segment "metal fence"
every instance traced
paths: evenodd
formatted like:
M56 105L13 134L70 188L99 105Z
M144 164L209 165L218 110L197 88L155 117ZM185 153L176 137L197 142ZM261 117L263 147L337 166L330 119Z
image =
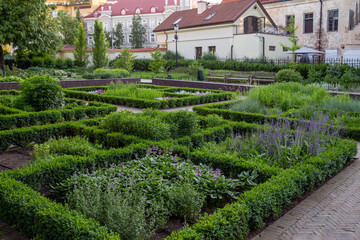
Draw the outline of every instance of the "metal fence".
M360 68L360 58L328 58L318 57L314 56L314 57L307 60L303 60L299 55L295 60L295 63L302 63L315 64L324 63L333 65L334 64L346 64L355 68ZM279 65L283 65L290 64L291 62L291 58L276 59L264 58L259 58L253 59L247 58L244 58L240 59L233 59L233 60L241 62L255 63L270 64ZM224 61L229 59L218 59Z

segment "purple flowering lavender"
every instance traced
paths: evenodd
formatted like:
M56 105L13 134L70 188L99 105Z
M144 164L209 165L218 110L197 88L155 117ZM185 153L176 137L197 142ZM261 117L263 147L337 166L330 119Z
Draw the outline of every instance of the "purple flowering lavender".
M218 179L219 179L221 174L221 170L220 169L216 169L215 174L215 176L214 177Z
M175 154L174 159L175 162L178 161L178 156L179 155Z
M196 170L196 176L201 176L201 171L200 167L197 167Z

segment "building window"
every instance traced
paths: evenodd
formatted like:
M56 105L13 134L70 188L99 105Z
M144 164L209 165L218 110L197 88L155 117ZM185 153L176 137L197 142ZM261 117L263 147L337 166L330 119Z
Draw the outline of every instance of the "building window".
M292 24L294 27L295 23L295 15L287 15L286 18L286 23L285 27L286 25L286 31ZM291 34L289 33L291 32L287 31L288 34Z
M131 43L132 36L129 34L128 37L128 41L126 42Z
M126 14L126 10L124 9L121 10L121 15L125 15Z
M156 41L155 34L151 34L151 42L155 42Z
M269 51L275 51L276 47L274 46L269 46Z
M357 21L357 18L354 22L355 12L353 10L349 10L349 30L353 30L355 26L355 22Z
M304 16L304 33L313 33L313 13L305 13Z
M150 26L151 28L155 28L155 21L156 20L152 19L150 21Z
M157 25L160 25L162 23L163 19L157 19Z
M283 52L287 52L288 51L286 47L283 47Z
M157 12L156 11L156 8L155 7L151 7L151 8L150 12L153 13Z
M127 22L127 27L131 29L132 27L132 22L133 21L129 20Z
M91 47L93 43L93 37L91 36L89 37L88 38L88 46Z
M140 14L141 12L140 8L137 8L135 11L136 14Z
M202 47L197 47L195 48L196 52L196 60L197 60L201 59L202 55Z
M88 31L90 34L93 30L93 23L89 23L87 24L88 30Z
M328 13L328 31L338 31L338 10L329 10Z
M244 19L244 32L245 34L254 33L258 33L258 18L253 16L249 16Z
M211 53L215 54L216 50L216 47L214 46L209 46L208 48L210 53Z
M147 27L147 20L146 19L142 19L142 25L145 27Z

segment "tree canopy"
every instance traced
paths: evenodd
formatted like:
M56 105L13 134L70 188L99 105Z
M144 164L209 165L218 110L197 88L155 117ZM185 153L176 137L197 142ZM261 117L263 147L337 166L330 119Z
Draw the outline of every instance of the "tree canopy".
M108 42L106 41L106 37L104 32L103 30L103 26L101 21L96 20L95 22L94 29L94 36L93 57L93 63L95 68L98 68L106 66L108 62L107 52L108 48Z
M69 44L73 45L75 40L75 38L78 32L79 21L75 18L72 17L64 11L59 11L57 15L56 19L58 22L60 28L60 32L63 37L63 43L65 44Z
M46 0L1 0L0 5L0 67L4 69L4 58L2 49L2 45L12 44L12 46L17 48L37 51L50 52L56 51L61 40L57 35L58 31L58 26L51 16L51 7L45 4Z
M136 14L138 15L133 15L132 21L131 38L130 40L132 48L142 48L145 41L144 36L146 32L146 30L144 26L143 27L141 23L141 19L140 15Z

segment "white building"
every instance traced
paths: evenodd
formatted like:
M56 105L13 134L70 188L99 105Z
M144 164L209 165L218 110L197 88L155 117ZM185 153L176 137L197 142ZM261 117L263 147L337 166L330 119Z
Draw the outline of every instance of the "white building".
M264 57L273 58L283 58L289 56L283 53L284 50L280 43L291 46L288 37L279 34L276 25L258 0L240 0L242 1L224 2L220 4L209 7L206 2L198 2L198 8L175 12L171 15L154 30L157 35L159 44L163 47L167 47L168 50L175 51L176 47L176 43L174 40L174 24L178 24L179 28L178 33L178 52L187 59L199 59L206 52L213 52L221 59L241 59L245 57L252 58Z
M123 27L124 39L124 44L120 47L131 47L130 40L131 36L132 20L134 14L138 14L141 16L143 25L146 29L144 48L151 48L157 46L157 40L156 36L153 32L153 29L159 25L164 19L175 11L187 9L191 8L192 4L192 0L131 0L133 1L125 0L118 0L111 3L100 6L93 12L84 18L88 43L88 47L92 47L93 42L94 24L95 20L97 19L102 21L104 30L109 31L115 28L118 23L121 23Z

